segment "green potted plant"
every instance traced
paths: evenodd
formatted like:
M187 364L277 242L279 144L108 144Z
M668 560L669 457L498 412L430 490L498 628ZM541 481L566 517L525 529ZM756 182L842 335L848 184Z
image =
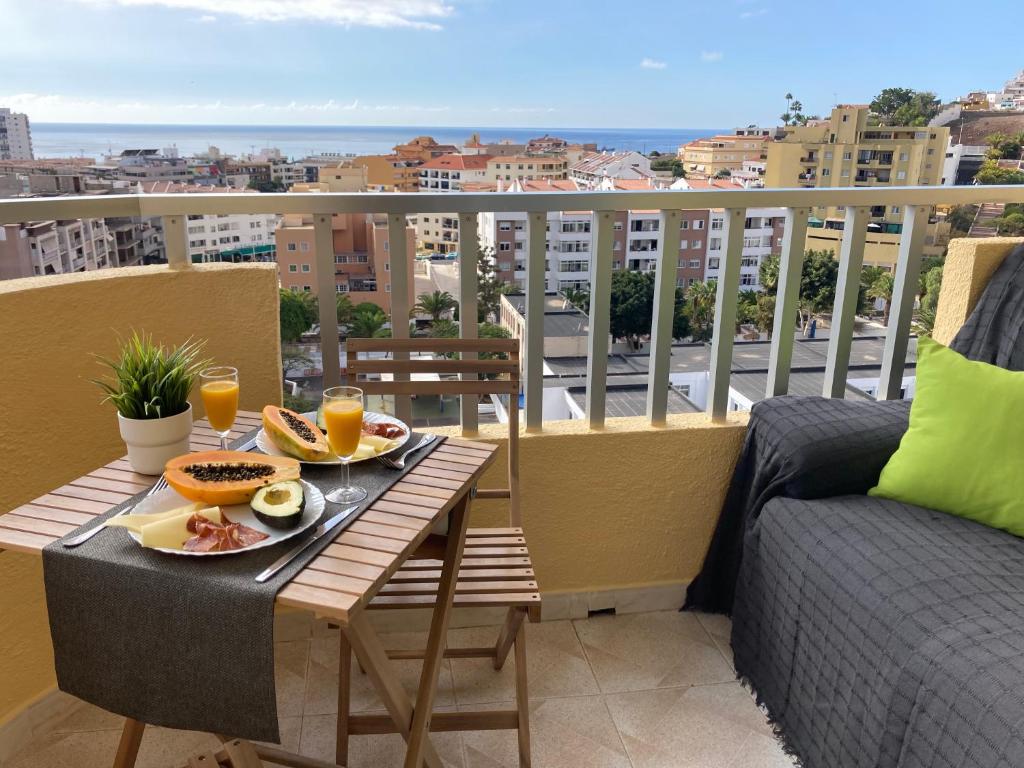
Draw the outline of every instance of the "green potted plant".
M130 463L135 471L144 474L161 474L168 459L189 452L189 439L192 428L192 409L188 398L200 370L209 364L209 360L199 358L205 342L194 342L190 339L180 346L172 348L154 344L150 335L133 332L130 338L122 343L119 357L115 360L99 357L100 362L111 369L112 376L94 381L105 393L104 402L112 402L117 409L120 433L126 444Z

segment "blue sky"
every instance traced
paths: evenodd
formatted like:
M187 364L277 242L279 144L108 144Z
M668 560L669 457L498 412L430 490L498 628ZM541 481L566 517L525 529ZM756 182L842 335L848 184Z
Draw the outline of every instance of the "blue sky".
M981 29L962 36L963 3L898 1L880 5L805 0L634 0L627 2L544 0L0 0L5 45L0 46L0 105L26 111L35 121L233 124L427 125L694 128L776 123L788 90L801 99L807 112L826 113L834 102L866 102L883 87L897 85L937 91L945 100L978 88L995 89L1024 65L1017 45L981 43ZM969 14L977 18L1010 18L1017 3L975 2Z

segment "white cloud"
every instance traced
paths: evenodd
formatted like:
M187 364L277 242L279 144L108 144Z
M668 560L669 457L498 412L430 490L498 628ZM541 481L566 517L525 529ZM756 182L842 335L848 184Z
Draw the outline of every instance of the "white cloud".
M216 20L216 16L210 15L200 15L196 20L200 23L214 23Z
M450 106L430 104L366 104L359 100L308 102L291 101L287 103L202 101L184 103L150 102L110 99L93 99L57 94L20 93L0 96L0 103L27 114L36 122L72 122L179 123L206 122L224 124L257 122L262 119L274 122L302 119L318 122L314 116L323 116L320 120L343 115L352 120L354 115L385 112L402 113L407 116L448 111Z
M662 70L667 68L667 63L663 61L657 60L648 57L644 57L639 65L644 69Z
M272 22L301 21L337 24L344 26L399 27L434 30L442 29L439 21L453 13L453 8L442 0L73 0L84 5L135 7L155 6L179 10L197 11L203 13L235 16L251 22Z
M552 113L557 111L554 107L532 106L522 106L500 107L491 107L491 113L527 114L544 113Z
M765 15L768 13L768 9L763 7L756 10L740 12L739 17L741 19L748 19L757 17Z
M723 53L720 51L701 51L700 56L700 60L703 62L717 62L723 59Z

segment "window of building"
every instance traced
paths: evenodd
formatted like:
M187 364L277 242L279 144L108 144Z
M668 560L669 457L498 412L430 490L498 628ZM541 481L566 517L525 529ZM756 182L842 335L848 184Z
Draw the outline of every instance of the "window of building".
M821 171L821 175L824 177L829 177L831 172L829 168L822 168Z
M301 267L301 271L304 273L308 273L312 270L309 264L302 264Z
M613 230L616 231L621 231L623 228L623 223L618 221L616 221L613 225Z
M293 252L297 250L296 245L296 243L288 243L287 246L287 251Z
M852 155L851 151L844 151L842 155L842 160L847 161L851 160L852 156Z
M679 268L685 268L687 265L687 259L683 258L678 259L678 264Z
M689 262L689 267L695 269L699 268L701 263L699 259L691 259Z
M724 219L715 219L711 221L711 230L722 230L724 226Z
M511 222L507 221L500 221L499 224L499 231L511 231L511 226L512 226Z
M690 246L694 249L700 249L703 245L703 241L701 240L693 240L692 242L692 246Z
M714 250L721 250L722 239L719 237L712 237L709 241L709 249Z
M516 241L515 244L515 250L519 251L524 249L524 245L523 241Z
M693 229L698 230L703 230L705 222L702 220L695 220L694 223Z
M498 250L502 252L506 252L511 250L511 243L505 242L500 242Z
M681 221L680 229L683 230L688 230L689 228L689 224L690 224L689 220L685 219Z
M683 249L687 249L689 246L688 240L684 239L683 239L681 240L680 241L680 249L683 250Z
M906 179L906 171L900 170L898 171L897 172L896 177L898 180L902 180Z
M833 158L833 152L829 150L824 152L824 159L827 160L832 160Z
M899 158L901 163L902 162L907 162L909 157L908 153L906 152L901 152Z
M512 267L511 262L499 262L499 270L505 272L511 271Z
M848 122L849 116L848 114L844 114L843 116L842 114L842 122Z
M613 251L617 251L621 250L622 245L621 241L615 241L613 244Z
M850 170L847 168L843 168L841 171L841 177L846 178L848 178L850 174Z
M708 268L716 270L719 269L720 263L720 257L713 257L708 259Z
M307 292L311 292L311 286L309 285L304 285L303 287L303 291L309 293Z
M289 265L288 266L288 272L293 273L297 272L297 265L293 264Z

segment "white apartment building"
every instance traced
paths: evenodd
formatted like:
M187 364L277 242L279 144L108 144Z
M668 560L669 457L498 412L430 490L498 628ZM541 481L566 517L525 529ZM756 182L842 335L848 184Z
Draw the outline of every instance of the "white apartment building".
M742 255L739 286L741 290L763 290L759 277L761 264L770 256L781 252L785 210L781 208L748 208L744 225ZM711 210L708 238L705 275L706 280L717 280L721 273L722 262L725 256L726 214L723 209Z
M583 187L590 189L596 188L604 179L644 179L656 176L651 170L650 161L646 156L634 151L618 153L596 153L584 156L581 160L571 165L568 170L568 178L577 182Z
M13 112L10 108L0 108L0 160L34 160L29 120L27 115Z
M276 243L274 234L280 217L276 214L248 213L222 215L204 214L190 214L187 221L187 242L189 254L193 262L201 263L227 261L231 262L276 261ZM224 187L214 187L155 182L143 185L143 191L148 194L233 193L260 194L253 190Z
M421 191L448 193L463 192L466 184L473 185L483 184L486 180L488 163L493 157L487 154L447 154L429 160L419 167L419 187ZM439 254L457 253L459 249L459 217L453 213L420 214L416 222L416 236L417 246L424 251Z
M0 225L0 279L81 272L117 266L113 239L103 219L80 219L78 220L40 221L21 224Z

